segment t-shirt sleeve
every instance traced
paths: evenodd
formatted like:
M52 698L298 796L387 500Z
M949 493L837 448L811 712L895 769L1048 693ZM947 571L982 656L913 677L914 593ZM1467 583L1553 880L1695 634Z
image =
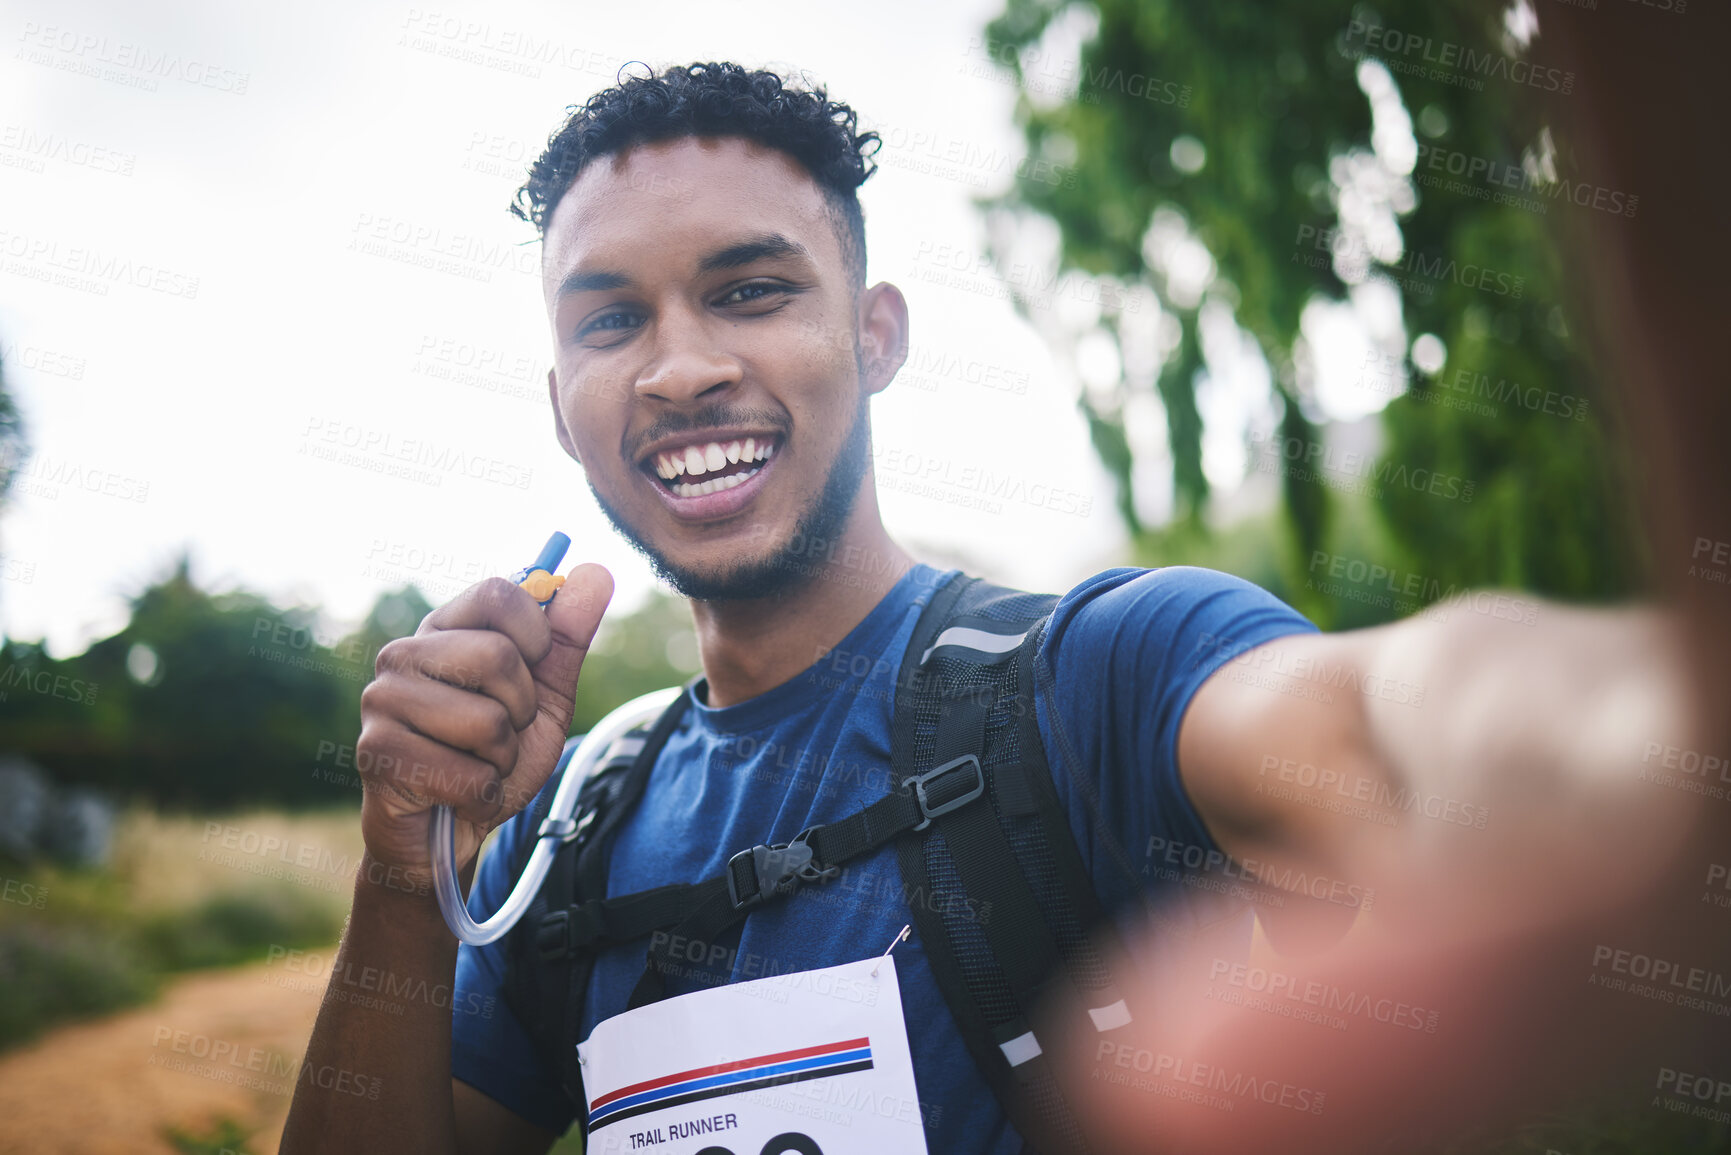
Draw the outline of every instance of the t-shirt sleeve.
M1210 898L1222 890L1197 868L1224 858L1182 786L1177 761L1177 739L1182 718L1196 690L1227 661L1248 649L1285 635L1316 630L1306 618L1260 587L1231 575L1194 566L1151 570L1114 568L1078 585L1060 600L1041 645L1036 666L1037 714L1054 780L1091 874L1109 911L1149 893L1169 897L1180 887L1198 919L1218 917L1224 909Z
M528 1121L560 1135L575 1121L575 1107L537 1057L529 1036L503 997L506 966L506 938L484 946L459 945L453 1000L452 1076L470 1085ZM512 852L523 834L523 813L501 826L498 837L479 865L467 902L471 915L479 921L498 909L513 886ZM559 778L556 774L544 789L553 790ZM522 813L535 811L533 804Z

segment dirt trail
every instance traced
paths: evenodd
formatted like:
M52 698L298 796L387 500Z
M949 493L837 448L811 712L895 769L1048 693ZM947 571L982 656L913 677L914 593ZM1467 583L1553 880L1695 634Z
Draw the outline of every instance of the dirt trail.
M154 1004L107 1018L56 1030L29 1046L0 1057L0 1152L39 1155L176 1155L176 1148L163 1137L170 1125L208 1139L226 1117L248 1138L237 1150L256 1155L277 1150L300 1063L324 986L262 963L241 968L192 974L171 982Z

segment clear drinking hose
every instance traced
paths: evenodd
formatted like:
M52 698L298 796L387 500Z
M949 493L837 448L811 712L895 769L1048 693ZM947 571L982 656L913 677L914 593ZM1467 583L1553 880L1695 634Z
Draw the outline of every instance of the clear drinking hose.
M540 888L561 842L575 834L573 816L581 786L616 739L633 729L653 721L684 691L677 685L643 695L615 709L585 735L564 770L548 814L536 836L536 846L509 896L496 912L481 922L476 922L463 902L455 859L455 818L449 807L435 807L430 831L432 868L437 899L447 925L461 942L483 946L505 935L521 917Z
M684 690L672 687L640 696L614 710L583 737L564 770L548 814L536 834L536 846L510 895L495 913L479 924L470 916L462 896L455 858L455 818L448 806L435 807L429 831L430 853L436 897L445 921L459 940L472 945L490 944L508 932L522 916L544 880L559 845L577 834L573 818L581 786L617 738L657 717ZM528 591L544 609L565 581L555 572L569 547L569 536L556 531L533 563L510 578Z

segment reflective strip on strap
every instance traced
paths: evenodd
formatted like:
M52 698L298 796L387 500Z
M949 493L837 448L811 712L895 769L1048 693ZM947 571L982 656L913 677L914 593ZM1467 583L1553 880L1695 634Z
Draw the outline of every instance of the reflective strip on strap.
M1015 635L996 634L968 627L951 627L942 631L920 659L922 665L930 658L935 650L947 646L958 646L994 656L993 661L1014 653L1026 637L1026 631Z
M1126 1025L1132 1021L1132 1017L1125 1001L1121 998L1115 1002L1104 1007L1090 1008L1088 1012L1097 1031L1104 1032Z
M1012 1067L1019 1066L1042 1054L1042 1049L1031 1030L1000 1045L1000 1049Z
M613 742L608 748L602 759L602 764L618 759L635 758L642 750L646 741L645 736L638 734L621 737Z

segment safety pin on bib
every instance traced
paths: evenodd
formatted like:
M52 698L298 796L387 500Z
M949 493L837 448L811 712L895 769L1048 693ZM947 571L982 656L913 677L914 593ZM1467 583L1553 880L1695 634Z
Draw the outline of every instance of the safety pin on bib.
M908 938L911 930L911 923L904 926L892 942L880 956L870 973L870 977L876 977L882 962L897 946Z

